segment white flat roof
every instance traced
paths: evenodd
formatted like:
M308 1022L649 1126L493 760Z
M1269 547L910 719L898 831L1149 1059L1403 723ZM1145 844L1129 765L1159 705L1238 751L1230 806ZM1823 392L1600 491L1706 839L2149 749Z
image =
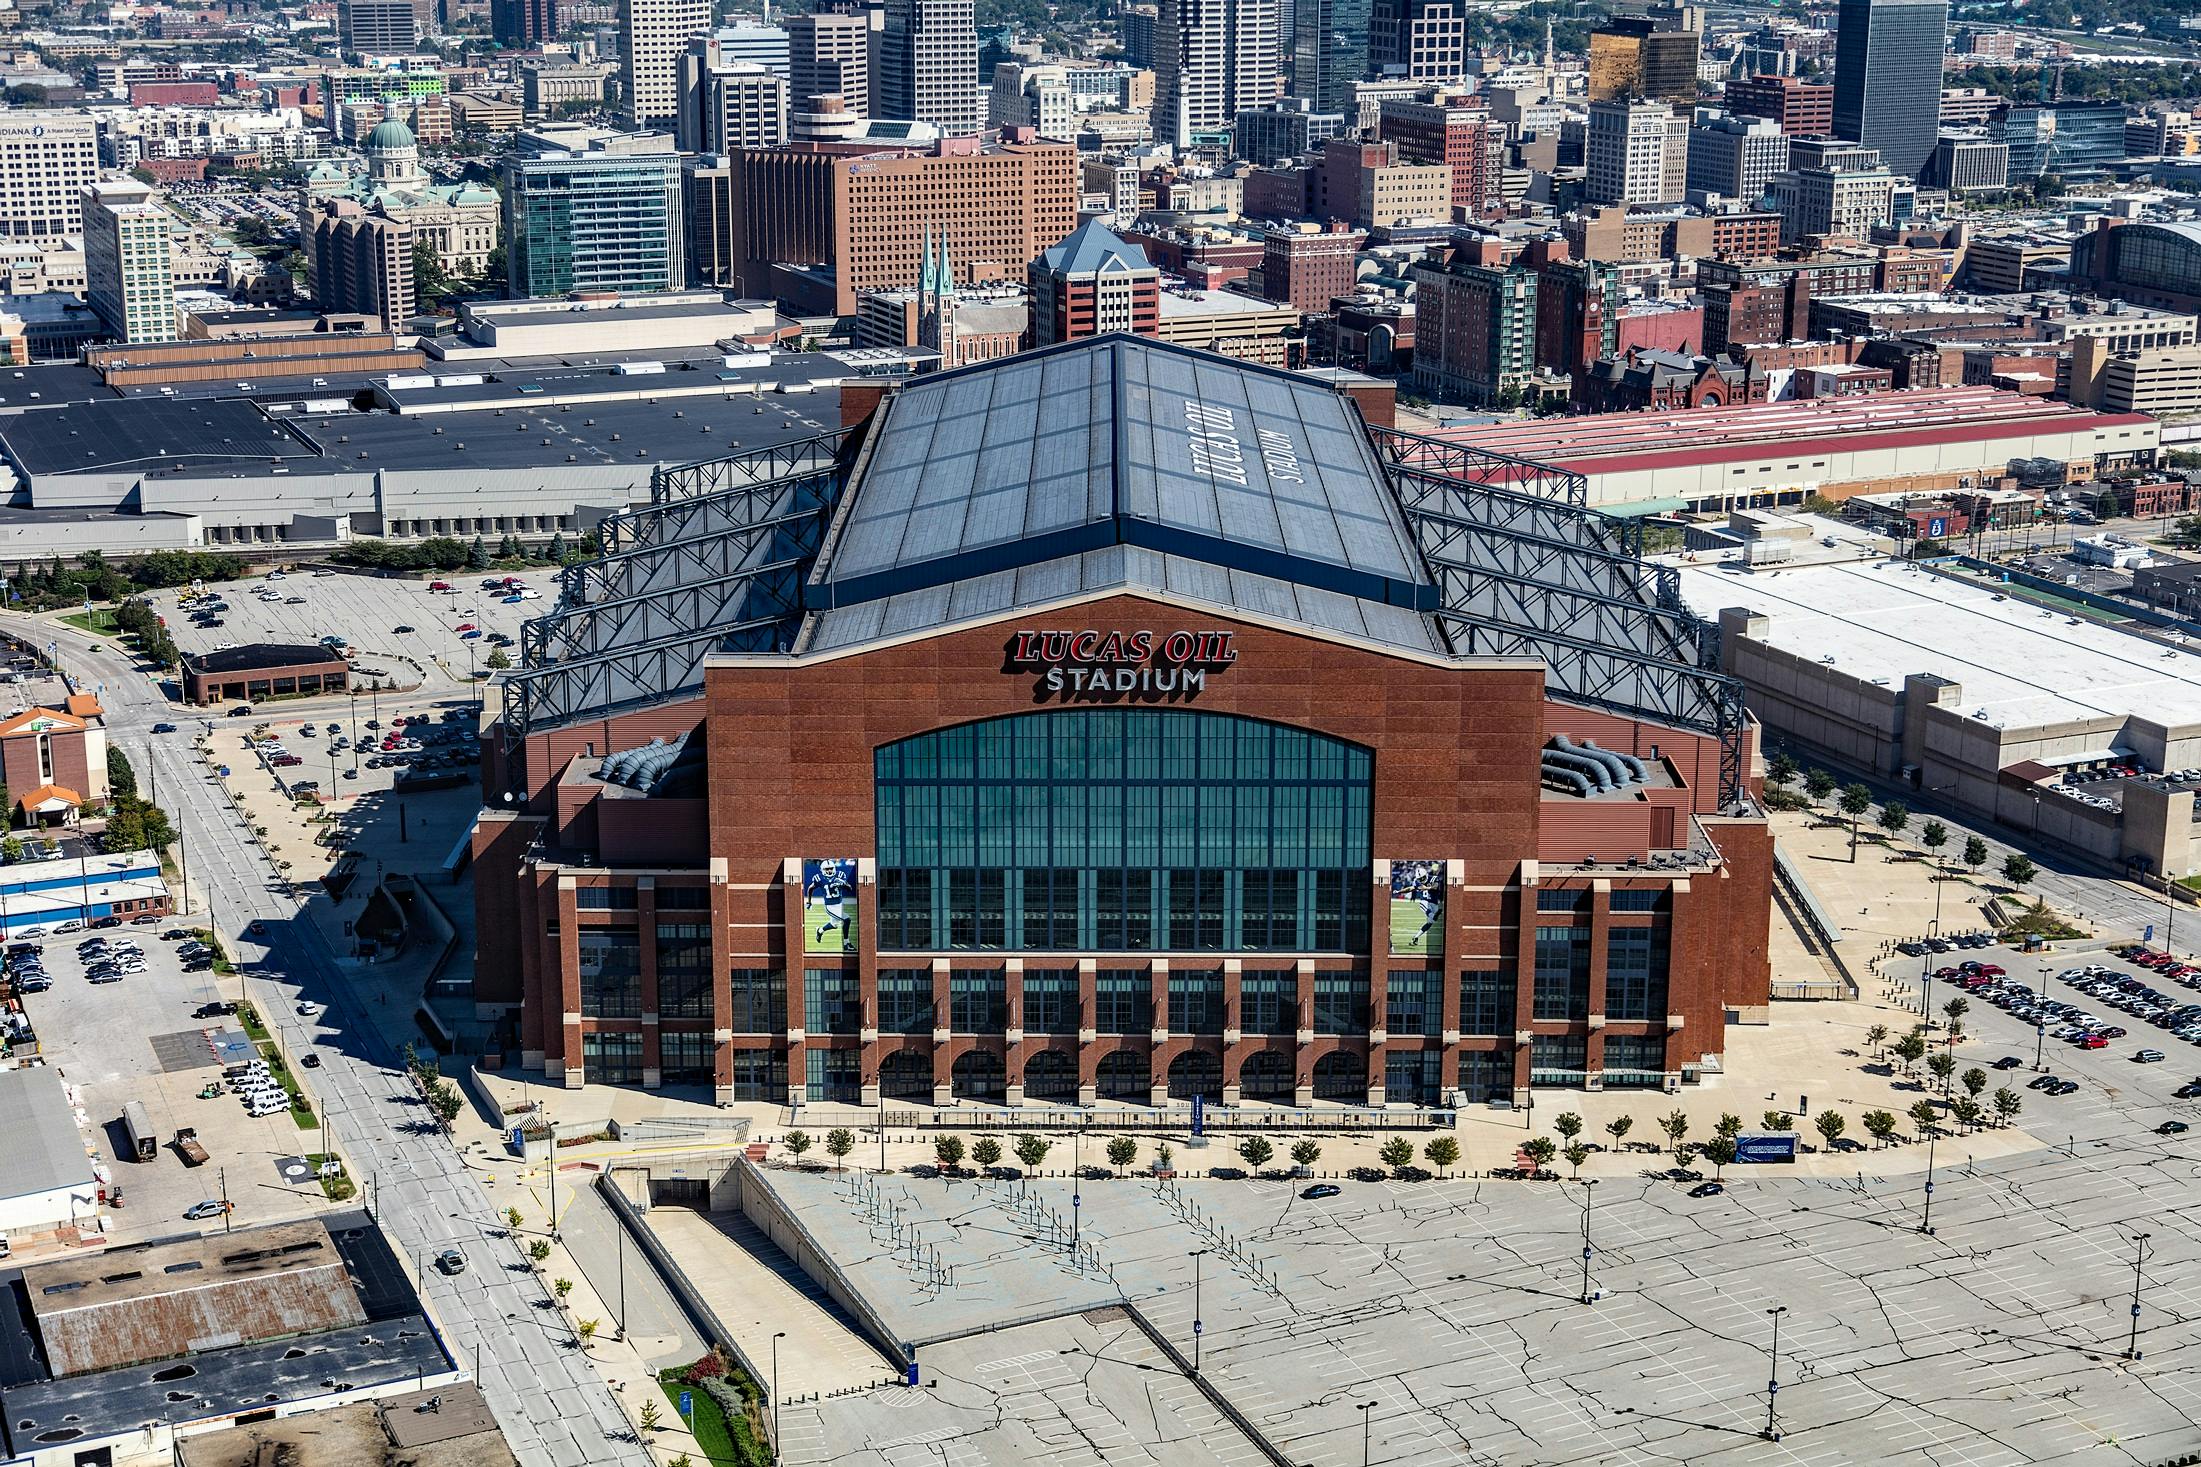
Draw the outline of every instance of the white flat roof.
M1811 661L1831 657L1833 670L1867 681L1884 678L1897 690L1907 674L1934 674L1962 685L1957 711L2008 729L2136 715L2171 727L2201 723L2201 655L2173 650L2083 618L2074 626L2066 615L2013 598L1997 601L1992 591L1911 568L1904 562L1882 560L1756 569L1695 564L1681 566L1681 593L1698 614L1714 619L1723 607L1745 607L1768 618L1763 643Z

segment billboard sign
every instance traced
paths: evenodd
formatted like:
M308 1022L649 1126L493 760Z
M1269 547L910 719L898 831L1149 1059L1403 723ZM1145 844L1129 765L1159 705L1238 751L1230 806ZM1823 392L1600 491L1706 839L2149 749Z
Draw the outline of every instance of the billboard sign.
M1443 927L1445 864L1442 860L1397 860L1391 864L1390 927L1390 953L1401 956L1440 956L1443 952Z
M802 866L802 905L804 929L804 952L817 954L854 952L856 945L856 921L858 901L855 859L851 858L804 859Z
M1796 1159L1797 1135L1793 1132L1744 1132L1735 1137L1737 1164L1793 1163Z

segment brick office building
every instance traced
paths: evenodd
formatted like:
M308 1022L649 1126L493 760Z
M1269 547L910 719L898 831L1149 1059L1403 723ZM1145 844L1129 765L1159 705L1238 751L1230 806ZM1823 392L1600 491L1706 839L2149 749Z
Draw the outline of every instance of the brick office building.
M721 1100L1168 1104L1172 1100L1444 1104L1517 1094L1532 1084L1675 1086L1721 1050L1725 1011L1766 1001L1771 841L1742 784L1750 731L1708 735L1546 690L1555 670L1438 588L1412 511L1348 400L1307 379L1112 336L904 385L870 421L816 539L796 610L762 646L741 611L725 624L746 650L698 653L692 671L635 670L680 695L635 703L615 687L618 653L558 632L602 715L563 702L558 665L524 667L484 777L497 797L474 834L481 940L477 1001L516 1010L516 1047L553 1080L710 1085ZM1554 533L1605 533L1591 518L1546 505Z

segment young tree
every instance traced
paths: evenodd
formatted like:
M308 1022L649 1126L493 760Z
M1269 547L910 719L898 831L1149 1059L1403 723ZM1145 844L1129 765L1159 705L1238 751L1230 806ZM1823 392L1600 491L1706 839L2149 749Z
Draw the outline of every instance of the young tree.
M1881 1056L1889 1036L1887 1025L1877 1023L1869 1027L1865 1037L1867 1043L1873 1046L1876 1059Z
M1920 1100L1909 1108L1908 1115L1922 1137L1937 1129L1940 1116L1930 1101Z
M1689 1129L1689 1120L1685 1112L1677 1108L1676 1110L1660 1120L1659 1125L1673 1147L1678 1161L1680 1149Z
M1974 1100L1968 1097L1956 1099L1952 1107L1952 1112L1958 1121L1969 1130L1977 1129L1986 1116L1983 1108Z
M1379 1160L1396 1175L1412 1164L1415 1157L1415 1149L1411 1141L1402 1136L1395 1136L1384 1144L1379 1153Z
M1527 1156L1539 1172L1548 1169L1550 1163L1557 1153L1556 1144L1547 1137L1535 1137L1523 1143L1520 1149L1523 1154Z
M1022 1165L1029 1171L1036 1171L1044 1162L1051 1149L1051 1144L1035 1134L1026 1133L1019 1136L1015 1144L1014 1153Z
M1953 1055L1944 1050L1934 1053L1927 1063L1930 1072L1940 1084L1946 1096L1950 1091L1952 1078L1958 1064Z
M964 1142L957 1136L947 1135L937 1139L935 1145L936 1159L943 1177L952 1177L957 1173L965 1154Z
M1989 850L1984 840L1975 835L1966 838L1961 857L1963 864L1975 873L1989 860Z
M643 1431L655 1433L661 1427L661 1410L655 1400L645 1400L640 1408L639 1417L639 1425Z
M1724 1165L1733 1163L1736 1158L1739 1143L1731 1136L1716 1135L1705 1143L1702 1149L1703 1156L1715 1166L1715 1179L1723 1177Z
M600 1321L593 1319L587 1319L576 1322L575 1331L584 1351L600 1327Z
M1956 1027L1969 1011L1971 1006L1967 997L1957 996L1948 1000L1943 1006L1943 1013L1952 1027Z
M2012 1087L2004 1086L1998 1088L1991 1098L1995 1114L2001 1123L2007 1124L2014 1119L2022 1108L2022 1097Z
M1846 1118L1829 1107L1813 1119L1814 1128L1822 1135L1827 1151L1835 1150L1838 1142L1846 1129Z
M1127 1137L1119 1137L1110 1139L1106 1148L1106 1156L1109 1164L1116 1169L1119 1175L1136 1159L1138 1147L1135 1141Z
M798 1129L789 1132L783 1137L782 1144L789 1154L799 1162L801 1158L813 1145L813 1138L805 1131Z
M1861 1121L1878 1146L1889 1144L1898 1124L1897 1117L1886 1109L1875 1109L1865 1113Z
M1570 1111L1561 1113L1554 1119L1553 1126L1564 1141L1571 1142L1580 1135L1584 1127L1584 1122L1581 1116Z
M989 1136L979 1138L971 1147L971 1160L982 1169L989 1169L998 1165L1003 1155L1002 1146L996 1138Z
M558 1300L563 1302L571 1292L574 1286L570 1279L561 1277L555 1280L553 1284L553 1291Z
M1442 1175L1459 1162L1461 1149L1457 1139L1449 1135L1440 1135L1428 1142L1423 1149L1424 1156Z
M2001 868L2003 878L2017 888L2024 888L2037 876L2037 869L2034 862L2023 854L2014 852L2005 858Z
M1948 827L1939 820L1929 819L1921 826L1920 837L1921 844L1938 860L1942 848L1947 844L1949 837Z
M1785 752L1777 752L1768 760L1767 777L1770 782L1778 786L1784 786L1796 780L1800 773L1799 767L1794 759Z
M1302 1139L1293 1145L1290 1152L1293 1161L1299 1168L1311 1168L1320 1155L1321 1149L1320 1144L1310 1139Z
M517 1208L508 1206L502 1213L509 1230L516 1230L520 1227L524 1217Z
M550 1257L551 1247L547 1240L541 1239L536 1239L530 1242L527 1251L530 1260L539 1265Z
M1856 859L1860 819L1871 808L1872 800L1870 788L1860 782L1853 782L1842 787L1838 802L1838 809L1850 819L1851 831L1849 856L1853 863Z
M1909 823L1910 813L1906 804L1899 800L1890 800L1883 803L1877 822L1881 827L1892 835L1900 833Z
M1243 1139L1237 1149L1239 1155L1249 1169L1257 1173L1266 1167L1274 1156L1274 1147L1266 1138L1256 1135Z
M1611 1138L1615 1149L1620 1147L1633 1125L1633 1117L1621 1116L1606 1124L1604 1129Z
M1794 1119L1789 1113L1777 1109L1767 1109L1760 1118L1764 1129L1773 1132L1788 1132L1794 1128Z
M1740 1134L1744 1124L1741 1117L1733 1113L1721 1113L1715 1125L1715 1135L1732 1138Z
M1990 1077L1984 1069L1973 1067L1965 1070L1960 1078L1968 1096L1976 1099L1985 1091Z
M836 1170L841 1170L845 1157L853 1151L857 1140L852 1130L846 1128L834 1128L828 1132L825 1141L825 1148L828 1154L834 1158Z
M1593 1154L1588 1146L1578 1141L1567 1145L1561 1154L1570 1164L1575 1179L1579 1179L1580 1166Z
M1823 769L1814 767L1805 776L1805 786L1807 794L1814 804L1822 802L1837 788L1838 782L1831 773Z
M1902 1061L1905 1072L1925 1056L1928 1046L1923 1031L1914 1028L1903 1036L1894 1046L1894 1053Z

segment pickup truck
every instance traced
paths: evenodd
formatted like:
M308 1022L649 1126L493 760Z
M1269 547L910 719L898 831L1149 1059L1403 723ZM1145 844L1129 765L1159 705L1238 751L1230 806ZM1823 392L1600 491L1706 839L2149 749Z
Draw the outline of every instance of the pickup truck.
M197 1138L195 1128L186 1127L176 1130L173 1145L186 1166L194 1167L204 1164L208 1159L208 1154Z

